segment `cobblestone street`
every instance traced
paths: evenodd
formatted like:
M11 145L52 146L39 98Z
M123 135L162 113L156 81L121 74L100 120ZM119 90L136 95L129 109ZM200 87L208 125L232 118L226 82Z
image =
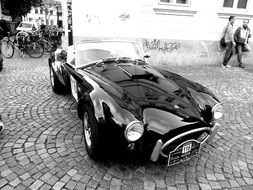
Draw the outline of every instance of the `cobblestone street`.
M233 67L229 69L223 69L218 65L208 66L176 67L165 68L204 85L214 92L223 103L225 114L221 122L222 126L210 144L204 146L200 154L189 161L175 166L169 167L163 162L152 163L148 161L138 160L133 157L111 160L100 162L95 162L88 157L82 137L82 129L81 122L77 116L76 103L70 95L64 96L54 94L50 86L49 73L47 58L35 59L28 58L22 59L17 57L4 61L4 69L0 74L0 112L6 128L0 136L0 190L21 190L30 189L34 190L87 189L109 189L113 190L122 189L145 189L149 190L156 189L180 190L243 189L253 189L253 73L244 70L237 67Z

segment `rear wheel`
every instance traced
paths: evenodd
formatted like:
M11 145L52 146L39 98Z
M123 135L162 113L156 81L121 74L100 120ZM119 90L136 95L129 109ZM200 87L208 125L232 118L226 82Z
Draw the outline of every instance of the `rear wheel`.
M83 112L83 127L84 139L87 152L90 157L95 160L100 159L102 154L101 149L102 151L101 142L101 128L100 130L96 119L89 105L84 105Z
M49 67L50 73L50 80L52 89L55 93L60 94L65 94L67 93L66 88L60 81L57 77L54 71L53 70L52 66Z
M13 57L14 53L14 49L13 44L9 41L4 41L6 40L2 41L2 45L1 48L2 54L5 58L9 58Z
M29 56L33 58L38 58L42 57L44 53L44 49L41 43L35 42L29 42L26 46L26 51Z

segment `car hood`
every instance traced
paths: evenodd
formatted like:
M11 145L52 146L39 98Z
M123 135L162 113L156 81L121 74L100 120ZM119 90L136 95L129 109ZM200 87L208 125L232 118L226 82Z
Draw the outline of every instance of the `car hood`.
M102 89L108 94L120 105L134 114L137 119L147 124L151 127L164 126L152 130L157 131L162 134L168 131L168 128L173 129L183 125L190 125L200 121L204 123L205 119L204 116L207 111L211 113L211 108L218 103L218 99L207 89L199 84L193 82L173 73L167 71L154 68L146 65L124 64L107 64L100 67L94 66L85 69L85 70L93 80L97 82Z

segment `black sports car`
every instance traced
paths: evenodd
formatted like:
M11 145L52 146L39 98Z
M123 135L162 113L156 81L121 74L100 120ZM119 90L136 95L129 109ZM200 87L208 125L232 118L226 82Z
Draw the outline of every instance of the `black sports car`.
M220 125L217 121L223 116L223 111L221 103L211 91L199 84L186 79L178 75L162 69L149 66L145 61L148 57L136 42L120 41L84 41L69 47L67 51L59 49L52 54L49 59L49 64L51 84L52 88L55 93L62 94L71 93L78 104L78 116L82 121L86 148L90 157L94 159L98 159L106 153L106 144L110 143L110 149L117 145L148 154L152 161L157 161L159 156L164 157L168 160L168 165L172 165L189 159L199 153L203 143L210 139L217 130Z

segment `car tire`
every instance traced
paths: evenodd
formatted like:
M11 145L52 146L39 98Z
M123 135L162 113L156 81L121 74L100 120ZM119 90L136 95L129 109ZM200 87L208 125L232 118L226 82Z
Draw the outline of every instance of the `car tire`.
M51 85L53 92L55 92L57 94L65 94L67 93L67 89L66 88L60 81L57 77L52 67L52 66L49 67L50 73L50 79Z
M94 115L90 106L86 105L84 105L83 112L83 117L82 122L84 139L86 150L88 154L92 159L97 160L101 158L102 152L101 153L102 148L101 143L102 139L101 137L102 134L96 119Z

